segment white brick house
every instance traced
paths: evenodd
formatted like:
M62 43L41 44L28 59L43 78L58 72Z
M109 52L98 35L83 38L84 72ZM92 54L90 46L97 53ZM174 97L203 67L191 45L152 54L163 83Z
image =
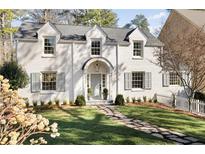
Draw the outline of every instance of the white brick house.
M55 99L66 100L75 100L76 96L82 94L87 100L87 89L91 88L93 92L90 100L102 100L102 88L108 88L108 100L114 100L117 94L122 94L126 97L141 97L146 96L150 99L156 93L171 95L172 92L181 93L182 88L174 74L165 73L161 73L161 68L153 63L155 60L154 54L155 50L162 49L163 44L150 33L139 29L109 28L105 28L97 26L90 27L82 26L60 25L56 25L49 23L43 24L23 23L18 32L15 36L16 42L17 62L22 65L30 76L30 83L26 88L18 90L23 97L27 97L31 100L42 100L46 101Z

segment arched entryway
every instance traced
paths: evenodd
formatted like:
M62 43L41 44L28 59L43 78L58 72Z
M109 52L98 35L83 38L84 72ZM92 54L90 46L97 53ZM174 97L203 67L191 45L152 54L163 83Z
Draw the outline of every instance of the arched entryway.
M108 89L108 101L110 98L111 88L110 88L112 76L112 72L114 68L112 64L106 59L101 57L102 58L92 58L86 61L83 66L84 76L84 83L85 95L87 100L103 100L103 89ZM88 91L91 91L91 95L88 94Z

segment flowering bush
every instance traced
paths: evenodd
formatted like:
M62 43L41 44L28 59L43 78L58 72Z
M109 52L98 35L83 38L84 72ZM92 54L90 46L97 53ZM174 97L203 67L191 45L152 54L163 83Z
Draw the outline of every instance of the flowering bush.
M38 114L34 114L32 110L26 108L25 100L18 96L18 95L17 91L14 91L10 89L9 80L4 78L0 74L0 145L22 144L30 137L35 134L49 134L53 138L60 135L58 132L57 123L53 123L52 125L49 125L49 120L43 117L42 115ZM32 144L47 144L47 141L42 137L37 138L39 139L31 139L30 142Z

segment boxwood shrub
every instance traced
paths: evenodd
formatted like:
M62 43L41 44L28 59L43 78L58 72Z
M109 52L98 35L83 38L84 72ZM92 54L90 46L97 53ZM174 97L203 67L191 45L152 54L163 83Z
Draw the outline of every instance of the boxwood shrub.
M119 94L118 94L115 99L115 105L124 105L125 103L125 101L123 95Z
M75 105L78 106L85 106L86 104L85 97L82 95L78 95L75 101Z

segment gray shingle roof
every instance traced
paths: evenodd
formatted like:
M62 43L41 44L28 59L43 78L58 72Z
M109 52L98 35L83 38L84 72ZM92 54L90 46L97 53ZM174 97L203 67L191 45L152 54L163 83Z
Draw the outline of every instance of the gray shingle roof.
M60 31L61 35L61 40L67 40L84 41L86 40L85 35L85 33L91 29L93 27L87 26L78 26L62 24L55 24L56 29ZM133 29L119 28L115 28L101 27L103 31L107 34L106 42L109 43L114 43L118 42L121 45L129 45L128 37L131 32L135 30ZM45 24L40 24L28 22L27 23L23 23L20 27L18 31L15 35L14 37L17 39L37 39L37 31ZM156 38L149 32L143 30L139 30L147 37L147 41L146 46L163 46L163 43L161 42Z

